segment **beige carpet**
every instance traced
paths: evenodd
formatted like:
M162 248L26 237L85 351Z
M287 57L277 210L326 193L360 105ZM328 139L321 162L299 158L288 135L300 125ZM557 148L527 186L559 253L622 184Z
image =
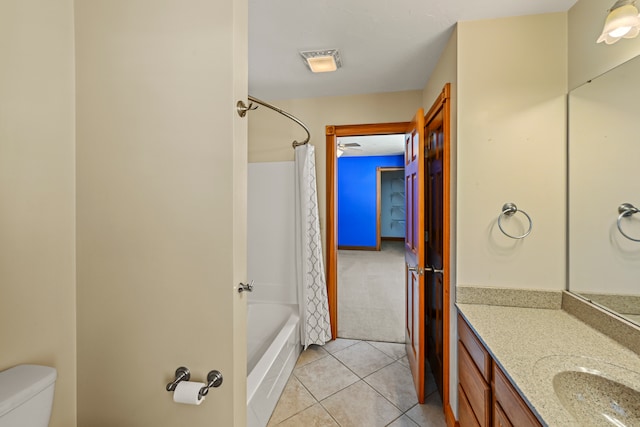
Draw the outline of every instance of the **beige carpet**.
M381 251L338 250L338 337L343 338L373 341L396 342L404 342L405 304L404 267L404 243L396 241L383 241Z

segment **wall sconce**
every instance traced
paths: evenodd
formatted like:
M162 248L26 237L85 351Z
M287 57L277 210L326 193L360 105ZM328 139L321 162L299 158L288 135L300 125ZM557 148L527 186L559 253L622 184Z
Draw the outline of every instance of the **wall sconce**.
M622 38L635 38L640 32L640 17L639 12L635 4L635 0L618 0L609 10L602 33L596 43L604 42L609 45L615 43Z

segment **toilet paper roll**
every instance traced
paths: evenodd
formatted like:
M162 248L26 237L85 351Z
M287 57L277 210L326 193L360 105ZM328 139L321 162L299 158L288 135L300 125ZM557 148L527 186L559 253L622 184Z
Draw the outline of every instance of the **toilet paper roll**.
M182 381L178 383L178 384L173 394L173 398L174 402L186 404L196 405L200 405L204 401L205 397L203 396L200 400L198 397L199 392L202 387L207 386L201 382Z

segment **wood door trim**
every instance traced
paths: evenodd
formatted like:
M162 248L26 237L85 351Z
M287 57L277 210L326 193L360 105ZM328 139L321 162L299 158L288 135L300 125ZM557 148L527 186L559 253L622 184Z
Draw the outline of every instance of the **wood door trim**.
M444 135L443 152L443 271L443 356L444 361L443 384L443 405L445 409L445 418L449 426L456 424L450 404L450 352L451 294L450 290L451 282L450 276L451 260L451 155L451 124L450 101L451 87L450 83L446 83L437 99L425 117L425 126L441 109L443 113L443 131Z
M336 125L326 126L327 208L326 216L327 226L326 238L327 244L327 290L332 334L333 338L337 338L338 323L337 316L337 250L336 179L336 156L334 155L337 137L344 136L354 136L396 134L404 133L408 126L408 122L350 125ZM450 190L451 155L450 124L451 120L450 107L450 96L451 92L450 83L446 83L444 87L425 117L425 125L442 108L444 115L444 142L443 165L445 169L443 180L443 256L443 288L443 351L444 355L443 392L444 399L443 404L447 425L452 426L457 424L451 407L449 394L450 386L450 335L451 297L450 286L451 246L450 242L451 234L451 210L450 205L451 201Z
M400 171L404 169L403 167L377 167L376 172L377 176L376 193L376 250L380 251L382 238L381 233L381 205L382 201L381 196L381 173L386 172Z
M393 123L386 123L351 125L330 125L325 127L326 143L326 183L327 187L326 204L326 238L327 246L326 253L327 289L332 337L337 338L338 325L337 312L338 308L337 293L337 209L336 196L337 192L336 161L335 154L337 137L398 134L404 134L409 124L408 122L395 122Z
M443 109L445 104L450 98L450 83L446 83L441 92L436 99L430 109L425 116L425 126L432 120L434 116L438 114L439 111ZM445 115L448 115L449 111L445 111Z

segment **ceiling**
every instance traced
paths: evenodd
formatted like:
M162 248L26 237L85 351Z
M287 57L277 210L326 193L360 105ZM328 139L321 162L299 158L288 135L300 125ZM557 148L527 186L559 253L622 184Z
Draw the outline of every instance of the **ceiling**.
M451 33L456 22L562 11L568 10L577 0L314 0L249 0L249 93L257 98L271 100L386 92L423 89ZM298 51L328 49L339 48L343 67L333 73L312 74L305 66Z
M337 139L338 146L343 152L342 156L346 157L365 156L383 156L404 154L404 133L397 135L379 135L361 136L339 137ZM357 143L360 146L352 146Z

